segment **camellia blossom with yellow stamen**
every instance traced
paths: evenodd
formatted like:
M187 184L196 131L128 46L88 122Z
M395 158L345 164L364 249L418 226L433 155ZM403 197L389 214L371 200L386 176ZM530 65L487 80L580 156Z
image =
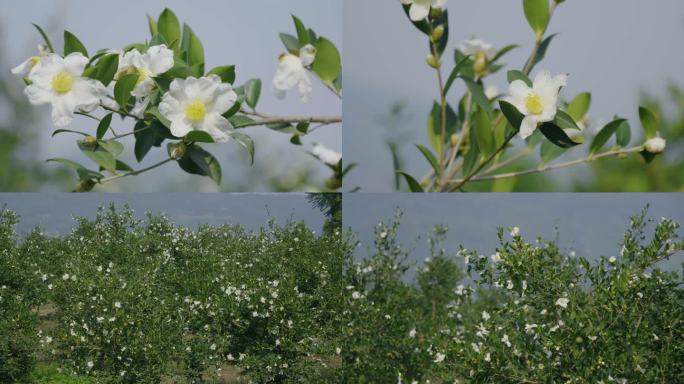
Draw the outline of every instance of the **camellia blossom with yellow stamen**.
M514 106L525 116L520 127L520 136L524 139L532 135L540 123L547 122L554 120L557 113L559 100L559 92L562 87L567 85L567 75L564 74L553 76L547 71L540 71L535 78L531 88L523 80L516 80L511 83L509 87L509 96L505 100Z
M493 59L497 51L492 45L480 39L474 37L460 43L458 50L459 49L462 53L471 57L473 61L473 68L478 75L484 74L491 59Z
M156 85L154 78L155 77L170 70L174 65L174 53L164 45L157 45L151 47L143 54L136 49L124 53L121 57L116 78L118 79L126 75L134 74L138 74L138 80L136 86L131 94L137 98L138 103L135 108L130 112L135 115L141 117L149 104L149 98Z
M425 19L429 15L431 8L443 8L446 4L448 0L400 0L401 3L405 5L410 5L409 12L409 16L412 21L419 21Z
M20 76L25 77L31 74L37 67L42 59L46 57L50 52L42 45L38 45L39 55L31 57L16 67L12 69L12 73Z
M312 83L307 73L306 67L310 66L314 62L316 55L316 48L309 44L300 49L298 56L290 53L284 54L280 56L278 69L273 81L273 87L275 96L281 99L285 97L287 91L297 85L301 101L306 102L310 100L310 95L312 91Z
M230 137L228 133L233 128L229 121L222 115L232 108L237 100L237 95L230 84L222 83L220 78L215 75L199 78L190 77L186 79L176 79L171 83L169 91L164 95L159 107L160 113L171 121L170 131L175 137L183 137L194 130L207 132L216 142L226 142Z
M75 112L93 112L106 97L106 90L103 84L96 80L86 78L82 76L84 70L89 60L82 53L73 53L63 58L56 54L49 54L40 60L40 64L34 67L27 78L32 82L24 91L32 105L52 104L52 122L58 127L68 126L73 120Z

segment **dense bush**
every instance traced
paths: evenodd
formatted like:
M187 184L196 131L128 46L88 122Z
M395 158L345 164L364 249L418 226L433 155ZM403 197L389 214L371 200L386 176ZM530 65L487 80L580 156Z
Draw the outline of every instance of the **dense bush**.
M164 217L149 216L145 221L136 220L130 210L117 211L113 208L102 209L95 220L80 219L71 233L61 238L48 238L37 229L16 245L9 240L3 245L13 256L6 259L16 272L27 271L25 293L36 299L33 305L43 317L57 323L50 329L41 329L41 341L45 353L69 372L96 377L103 382L204 382L242 375L255 382L314 381L335 365L335 346L339 344L339 327L345 283L342 271L349 260L350 251L342 245L342 234L317 235L301 222L281 226L274 223L254 233L236 226L204 227L193 230L177 226ZM4 222L3 230L11 231L12 222Z
M684 382L684 296L682 272L667 272L658 268L658 263L682 250L684 244L678 241L677 224L666 219L656 223L653 237L647 238L645 231L649 222L644 213L634 217L619 250L619 256L601 257L594 262L570 252L562 252L556 244L539 239L533 244L527 243L515 227L508 235L499 229L499 248L491 258L463 248L449 255L441 246L447 228L437 227L430 241L432 255L416 273L417 284L408 284L408 254L397 242L398 217L391 225L381 224L376 229L375 249L371 256L351 270L353 285L349 287L347 298L351 306L347 316L346 332L350 339L342 352L343 368L340 372L347 382L372 383L381 382L436 383L623 383ZM461 265L465 265L469 279L461 281Z

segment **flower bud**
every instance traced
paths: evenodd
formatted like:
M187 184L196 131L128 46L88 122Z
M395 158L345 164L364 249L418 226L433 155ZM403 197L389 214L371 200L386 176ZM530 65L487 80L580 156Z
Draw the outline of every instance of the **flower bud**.
M458 144L459 136L457 133L453 133L450 137L450 143L451 147L455 147Z
M426 62L430 67L435 68L439 68L440 64L439 60L435 55L431 54L429 54L426 59Z
M187 151L187 147L185 143L181 142L173 144L170 144L169 149L169 156L174 160L178 160L184 157Z
M85 146L90 147L95 147L97 144L97 138L96 138L93 136L86 136L82 142Z
M81 180L77 185L74 190L74 192L87 192L91 191L94 187L96 182L90 179L86 179L88 180Z
M666 140L660 137L656 137L650 139L645 142L644 147L646 151L653 154L657 154L661 153L665 150L666 146Z
M488 63L487 57L485 52L480 51L476 53L473 64L473 69L477 75L482 75L486 74Z
M431 38L433 42L438 42L443 36L445 32L445 29L443 25L440 25L435 28L434 29L431 35Z
M434 20L435 19L439 18L442 14L443 12L441 8L433 7L432 7L429 14L429 18Z
M336 190L342 187L342 180L336 176L333 176L325 181L325 187L331 190Z

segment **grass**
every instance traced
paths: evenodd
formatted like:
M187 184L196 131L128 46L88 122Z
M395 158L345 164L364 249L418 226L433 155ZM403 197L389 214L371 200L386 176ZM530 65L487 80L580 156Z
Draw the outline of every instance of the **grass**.
M60 372L59 370L59 366L55 364L39 363L30 374L29 383L44 384L97 384L96 379L79 376L75 376Z

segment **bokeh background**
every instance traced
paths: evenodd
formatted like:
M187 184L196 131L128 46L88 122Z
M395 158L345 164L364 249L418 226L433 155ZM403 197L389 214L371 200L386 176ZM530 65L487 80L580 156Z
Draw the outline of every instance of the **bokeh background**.
M50 121L50 107L30 107L22 93L24 87L21 79L10 74L10 69L35 53L36 46L43 41L30 23L42 25L50 35L56 49L61 51L63 30L68 29L82 40L90 52L103 48L120 48L132 42L141 42L149 38L146 13L157 17L165 7L172 8L182 22L187 22L204 43L207 59L207 69L222 65L236 64L238 86L251 78L261 78L264 84L258 110L273 115L341 115L342 102L312 77L314 88L310 103L301 103L297 94L292 92L284 101L276 99L271 90L271 81L284 48L278 36L279 32L295 33L290 14L297 15L310 27L331 40L342 50L342 2L338 0L206 0L196 1L172 0L123 0L114 2L71 0L27 0L23 1L7 1L0 17L0 191L66 191L74 187L75 175L55 164L46 164L43 160L54 157L68 158L86 164L90 163L76 147L74 138L68 135L50 136L54 128ZM331 125L317 130L304 138L302 148L290 144L288 136L260 126L246 129L256 142L257 154L255 166L251 167L248 154L235 143L207 147L222 164L224 179L220 189L208 178L186 175L173 163L143 176L128 178L99 189L106 191L271 191L316 190L333 172L307 153L315 142L340 152L342 144L341 125ZM91 132L96 128L87 118L81 117L69 128ZM166 150L154 148L142 164L150 164L164 159ZM132 166L137 163L132 153L133 140L126 140L127 153L122 159ZM123 131L126 127L115 119L113 126Z
M517 226L525 240L532 243L539 237L549 241L556 241L561 250L594 260L601 256L618 256L623 235L630 225L630 218L648 206L647 217L657 222L664 216L684 225L684 196L679 193L655 194L633 193L618 194L574 193L544 193L522 194L508 193L446 194L368 193L345 195L343 224L357 235L360 243L354 256L358 259L368 256L368 249L373 246L375 226L381 222L390 223L398 209L402 212L401 225L397 236L398 242L411 251L410 262L419 265L429 256L428 235L436 225L446 225L450 228L444 248L454 256L460 245L490 257L498 245L497 228L503 228L507 237L510 228ZM661 268L676 269L684 260L684 251L661 264ZM647 239L652 236L653 225L646 230Z
M638 0L570 0L559 6L550 26L549 33L559 33L548 51L546 60L538 66L556 73L570 73L569 84L562 92L568 99L583 91L592 91L593 101L590 115L594 123L588 129L597 129L617 115L629 118L633 129L633 143L638 143L634 133L639 132L638 105L642 103L658 111L663 121L662 133L668 140L668 152L652 165L645 167L636 159L624 161L612 160L538 176L520 178L517 183L477 186L484 190L555 191L684 191L684 158L683 154L684 118L684 100L681 89L684 85L684 51L677 48L684 37L684 2L677 0L644 1ZM397 146L403 169L417 176L423 175L429 167L413 143L427 144L425 125L432 101L438 98L434 70L426 65L427 45L425 37L412 26L397 0L344 0L345 49L344 65L346 91L344 148L346 162L359 164L345 179L345 189L360 187L362 191L393 191L395 182L389 144ZM459 42L475 35L499 48L512 43L522 44L501 61L516 69L522 66L531 49L534 37L524 17L521 0L450 0L448 4L450 23L450 44L444 59L444 72L453 69L453 50ZM507 91L504 69L485 83L497 86L502 93ZM457 82L449 97L450 104L456 105L464 87L461 82ZM567 153L571 158L578 158L583 150L578 148Z

